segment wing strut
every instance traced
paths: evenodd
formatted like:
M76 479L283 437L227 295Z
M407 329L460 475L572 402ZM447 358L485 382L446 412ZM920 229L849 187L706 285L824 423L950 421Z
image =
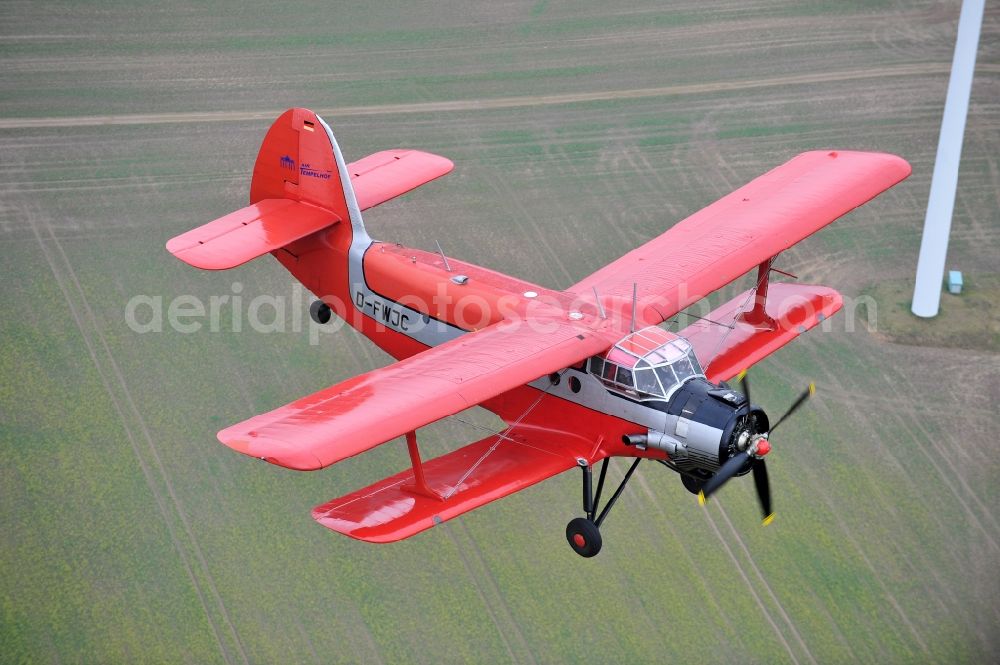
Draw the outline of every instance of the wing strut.
M413 472L413 482L404 484L401 489L412 493L443 501L444 497L430 487L427 483L425 477L417 443L415 431L410 431L405 434L409 454L411 461Z
M743 313L740 317L742 321L755 326L761 326L772 330L776 327L774 321L766 314L765 309L771 267L776 257L772 257L758 265L757 281L754 291L754 305L752 310Z

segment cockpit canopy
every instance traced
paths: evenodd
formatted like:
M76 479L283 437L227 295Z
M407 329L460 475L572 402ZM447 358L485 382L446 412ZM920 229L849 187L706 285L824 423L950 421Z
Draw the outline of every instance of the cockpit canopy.
M640 399L668 399L679 386L691 377L705 376L691 344L687 340L656 326L652 326L631 334L617 343L605 355L592 357L589 363L589 371L600 379L610 388Z

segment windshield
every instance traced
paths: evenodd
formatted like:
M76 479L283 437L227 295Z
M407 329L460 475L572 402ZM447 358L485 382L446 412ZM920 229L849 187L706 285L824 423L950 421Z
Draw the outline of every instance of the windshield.
M685 356L674 363L671 367L677 375L677 381L682 382L687 378L696 374L689 357Z
M642 349L623 347L628 338L611 349L606 356L595 356L590 360L589 371L604 382L608 388L644 399L667 399L677 387L692 377L704 375L693 348L687 340L671 334L669 339L660 338L657 344L650 344Z
M645 394L656 396L663 392L654 369L649 368L647 369L637 369L635 372L635 386L638 391Z
M675 387L683 383L690 378L704 374L702 370L692 347L685 341L678 340L669 344L673 349L673 353L665 354L671 356L669 363L655 367L663 387L665 395L669 395Z

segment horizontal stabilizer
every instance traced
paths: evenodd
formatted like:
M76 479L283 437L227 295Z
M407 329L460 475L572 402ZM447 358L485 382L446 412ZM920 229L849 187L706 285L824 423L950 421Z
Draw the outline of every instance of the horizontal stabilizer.
M448 173L454 168L454 164L446 158L429 153L415 150L394 149L379 152L352 163L347 166L360 210L366 210L403 194L417 187Z
M340 221L339 217L334 213L307 203L285 199L265 199L168 240L166 247L173 255L194 267L211 270L220 270L232 268L277 249Z
M329 126L311 110L300 108L286 110L269 128L255 162L250 191L251 205L174 238L167 243L167 249L178 258L195 267L216 270L232 268L308 236L342 220L348 220L355 234L365 234L359 210L352 210L350 204L355 198L361 211L396 197L451 171L454 164L446 158L417 150L397 149L379 152L346 165Z
M368 542L391 542L406 538L485 504L513 493L576 466L575 454L586 454L591 445L580 438L518 426L504 437L493 435L440 457L424 462L422 466L426 483L439 499L413 489L414 474L410 469L315 508L312 514L317 522L337 532Z
M707 316L677 333L691 342L699 359L704 365L707 378L713 382L729 380L840 310L842 306L842 297L837 291L823 286L785 283L771 283L768 289L765 309L766 319L753 320L745 306L753 304L753 290L744 292L714 310ZM734 325L732 330L719 324Z

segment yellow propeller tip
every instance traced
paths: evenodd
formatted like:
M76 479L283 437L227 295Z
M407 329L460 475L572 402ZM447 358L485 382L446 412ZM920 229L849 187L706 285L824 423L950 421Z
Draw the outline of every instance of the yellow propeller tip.
M810 396L816 393L816 387L814 382L810 382L809 387L809 392Z
M767 526L772 523L775 517L775 513L772 513L765 517L762 522L762 526Z
M698 496L698 502L700 506L704 506L706 502L706 498L703 491L699 491Z
M744 369L737 374L736 379L742 381L746 375L748 370Z

